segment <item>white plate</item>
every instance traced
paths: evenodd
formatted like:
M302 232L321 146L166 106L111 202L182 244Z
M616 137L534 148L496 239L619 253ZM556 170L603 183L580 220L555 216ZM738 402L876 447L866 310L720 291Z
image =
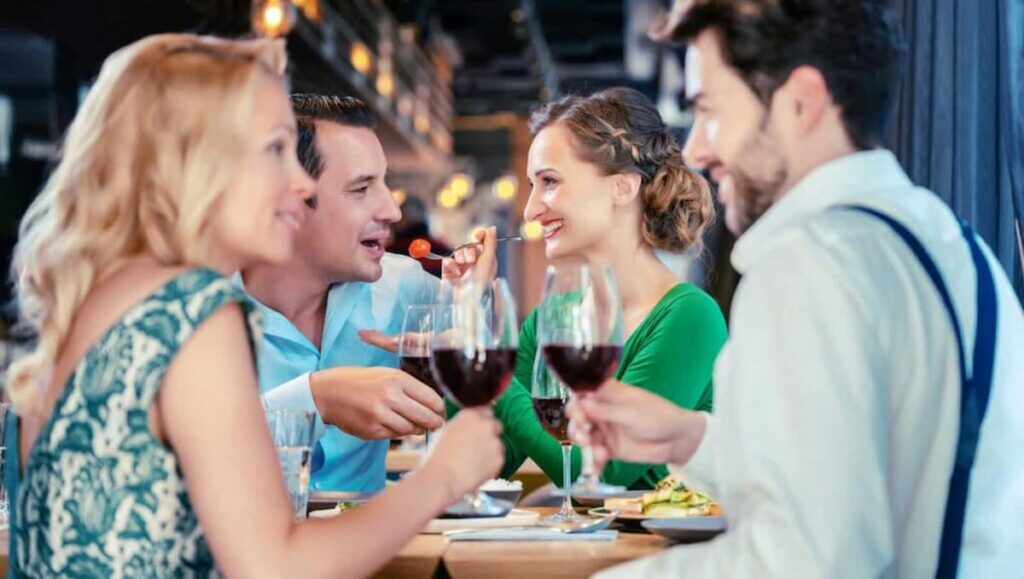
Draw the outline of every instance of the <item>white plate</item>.
M453 530L512 527L531 526L536 524L539 518L538 512L520 509L512 509L506 516L502 517L443 519L432 519L421 532L427 534L439 534ZM338 515L342 512L336 508L334 509L314 511L308 515L312 518L330 518Z
M592 507L602 507L606 499L611 498L640 498L647 492L653 491L633 490L635 491L625 491L610 495L599 494L595 495L585 493L573 494L572 499L576 502L582 505Z
M673 541L685 543L690 543L706 541L726 531L727 527L725 518L720 516L709 516L705 517L670 518L662 519L649 519L640 523L649 532L668 538Z
M505 517L442 519L432 519L421 533L432 534L439 534L447 531L465 529L491 528L529 526L536 524L539 518L539 512L520 509L513 509Z

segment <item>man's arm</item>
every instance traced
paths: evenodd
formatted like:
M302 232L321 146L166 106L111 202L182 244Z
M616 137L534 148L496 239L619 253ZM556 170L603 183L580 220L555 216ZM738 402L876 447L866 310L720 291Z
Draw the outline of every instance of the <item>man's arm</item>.
M444 402L432 389L397 369L377 367L337 367L304 374L269 391L262 396L266 410L289 409L314 410L317 414L316 438L323 435L325 422L364 440L395 438L438 428L443 424Z
M729 521L729 530L713 542L681 548L607 572L599 577L670 577L684 574L688 577L879 576L892 562L893 533L886 475L889 460L887 399L880 350L885 347L872 330L878 324L844 276L829 258L810 246L788 252L747 275L734 304L732 335L716 373L715 417L694 458L695 465L711 462L713 469L701 469L718 477L718 497Z
M325 426L320 411L316 406L311 393L309 379L311 373L305 373L272 389L262 395L262 401L264 408L268 413L277 410L303 410L315 412L315 425L314 436L317 441L325 434Z

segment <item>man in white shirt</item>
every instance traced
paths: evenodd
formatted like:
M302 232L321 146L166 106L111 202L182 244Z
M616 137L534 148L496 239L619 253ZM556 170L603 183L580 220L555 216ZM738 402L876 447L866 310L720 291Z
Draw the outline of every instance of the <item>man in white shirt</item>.
M400 210L385 182L387 163L368 107L356 98L298 95L292 99L299 127L299 159L316 181L316 191L296 238L295 257L285 265L256 267L241 273L245 289L263 313L264 327L258 362L260 384L267 409L309 409L317 412L319 442L315 449L310 489L379 492L385 484L385 458L389 439L442 426L443 399L430 388L399 370L397 356L360 340L367 330L399 335L406 306L432 302L439 282L410 258L383 252L391 224L400 219Z
M1024 574L1024 315L1008 278L979 238L975 257L953 213L932 192L913 186L891 153L880 148L896 87L902 43L885 0L753 1L695 0L668 33L687 44L687 92L694 104L695 122L683 154L689 164L710 170L726 208L725 223L740 236L731 257L743 277L732 304L730 338L716 363L714 416L682 410L643 390L612 381L569 409L577 423L589 422L575 434L579 443L593 443L597 457L676 464L672 472L720 500L729 530L711 542L681 547L606 571L599 577L928 577L932 576L1009 577ZM947 508L961 424L961 352L956 333L962 335L965 375L983 375L985 347L994 367L966 493L960 548L943 548ZM952 317L924 264L912 248L915 238L932 262L948 293ZM972 396L965 410L976 417L985 405ZM986 328L985 306L995 302L994 322ZM995 300L979 299L991 287Z

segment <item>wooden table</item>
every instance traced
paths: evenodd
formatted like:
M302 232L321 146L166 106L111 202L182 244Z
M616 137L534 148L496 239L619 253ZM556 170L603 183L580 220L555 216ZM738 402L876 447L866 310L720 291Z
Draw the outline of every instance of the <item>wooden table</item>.
M669 544L663 538L647 534L620 532L618 540L610 542L520 542L477 541L451 542L438 535L421 534L416 536L382 569L374 575L374 579L432 579L442 574L442 565L451 579L465 579L481 577L495 578L564 579L588 577L599 570L664 550ZM7 558L7 533L3 530L0 534L0 566L6 576ZM557 508L537 508L543 517L556 512Z
M404 547L399 554L374 576L375 579L432 579L441 566L442 557L448 545L448 541L441 535L434 535L420 534Z
M599 570L635 559L657 553L668 547L669 543L662 538L644 533L632 533L620 532L618 539L612 542L567 542L471 541L450 542L437 535L418 535L383 569L374 576L380 579L431 579L437 576L441 563L451 579L466 579L479 577L498 578L563 579L588 577ZM558 508L537 508L542 516L556 512ZM435 562L434 567L430 567L431 560Z

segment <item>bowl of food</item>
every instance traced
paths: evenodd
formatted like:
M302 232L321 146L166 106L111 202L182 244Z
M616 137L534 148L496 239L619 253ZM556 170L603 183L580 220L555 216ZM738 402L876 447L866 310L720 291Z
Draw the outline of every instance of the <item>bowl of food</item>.
M509 503L512 507L518 502L523 490L522 481L511 481L499 478L489 480L478 488L492 499L505 503Z

